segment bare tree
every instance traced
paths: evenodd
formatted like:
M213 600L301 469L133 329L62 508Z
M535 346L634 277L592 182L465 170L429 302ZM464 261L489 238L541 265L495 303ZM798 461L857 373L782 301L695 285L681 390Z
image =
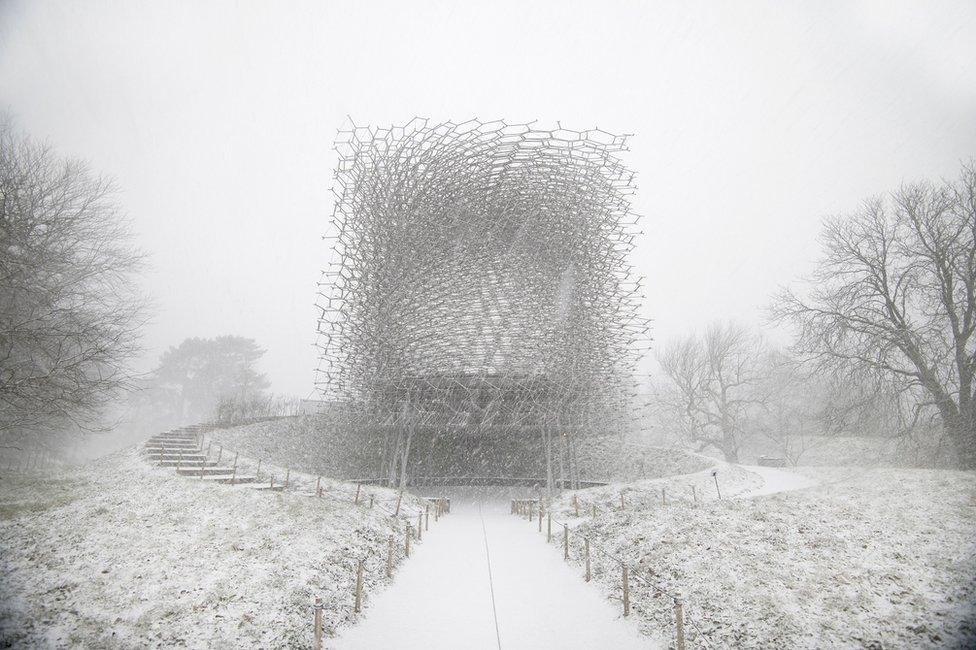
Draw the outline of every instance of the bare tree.
M841 365L865 372L873 372L895 385L903 396L915 396L915 419L928 404L937 410L946 434L952 442L959 467L976 468L976 384L976 356L976 165L964 165L959 182L909 184L885 197L867 201L854 213L827 221L822 236L824 256L807 283L807 291L784 290L774 301L773 318L794 324L799 332L795 350L824 365Z
M678 415L680 423L689 439L702 450L712 445L722 452L727 461L738 462L748 419L757 406L762 404L765 398L762 392L762 358L766 350L762 339L737 325L729 323L710 325L703 338L693 335L669 344L657 358L670 384L666 399Z
M0 119L0 432L7 441L46 430L92 426L104 404L128 383L127 363L137 351L137 334L143 322L144 307L134 284L134 277L143 256L132 247L130 233L114 202L111 182L92 175L82 162L59 159L50 149L14 132L8 120Z

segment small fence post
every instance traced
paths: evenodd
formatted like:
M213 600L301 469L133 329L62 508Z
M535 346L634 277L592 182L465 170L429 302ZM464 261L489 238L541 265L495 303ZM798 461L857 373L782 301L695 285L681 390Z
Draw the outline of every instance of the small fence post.
M532 521L534 513L534 501L529 501L527 511L527 519L530 523Z
M698 503L697 490L695 485L692 485L691 487L693 495L693 501L696 505Z
M402 488L398 494L395 511L394 516L398 516L401 504L403 492Z
M715 484L718 497L719 500L723 499L722 498L717 477L717 470L713 470L712 474L714 479Z
M424 526L425 530L429 530L429 523L430 505L428 501L425 508L424 519Z
M418 513L418 517L417 536L418 541L422 541L423 525L423 513Z
M284 485L284 489L288 490L287 489L289 484L290 474L290 468L286 470L286 476Z
M684 626L683 607L682 602L680 598L674 598L674 610L676 626L676 650L685 650Z
M666 488L662 487L662 505L665 506L667 505L666 498Z
M371 494L370 497L369 508L372 509L374 505L374 498L375 498L373 494Z
M323 635L322 620L322 611L323 609L321 597L315 597L314 614L314 650L322 650L322 639Z
M357 488L355 497L354 501L354 505L358 505L359 502L361 489L362 485L361 483L357 483Z
M623 594L623 614L625 617L629 615L630 610L629 587L629 576L627 564L623 564L622 576Z
M569 545L568 528L568 524L563 524L564 532L564 560L569 560Z
M596 518L597 514L596 506L594 503L592 506L592 518Z
M620 509L624 511L625 507L624 495L622 491L620 494Z
M578 497L575 493L573 496L573 503L575 514L575 515L578 519L579 516L579 504Z
M406 525L405 544L405 555L408 559L410 555L410 544L411 530L411 526L408 522Z
M391 534L388 541L388 554L386 566L386 577L391 579L392 575L393 562L394 542L394 536Z
M585 569L586 569L585 577L585 581L588 582L591 580L591 569L590 550L590 546L588 536L584 540Z
M202 480L204 477L204 472L206 465L206 460L202 460L204 461L201 461L199 478Z
M361 558L358 562L356 583L355 600L354 613L361 613L362 590L364 562Z
M540 503L540 506L538 514L538 532L542 532L543 510Z
M547 540L546 538L547 543L551 542L552 532L552 521L551 512L547 514Z

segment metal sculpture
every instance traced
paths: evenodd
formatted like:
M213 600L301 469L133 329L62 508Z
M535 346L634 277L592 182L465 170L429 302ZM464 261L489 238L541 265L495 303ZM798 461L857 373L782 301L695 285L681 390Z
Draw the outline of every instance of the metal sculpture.
M471 121L455 124L416 119L403 126L386 128L353 127L339 132L332 242L333 260L323 273L320 295L318 386L336 416L360 435L368 468L391 484L403 485L409 477L495 474L546 476L547 485L575 485L581 479L574 452L588 437L631 426L638 360L647 346L649 323L637 313L642 283L627 262L638 223L630 208L634 175L618 159L627 138L600 131L544 130L529 124Z

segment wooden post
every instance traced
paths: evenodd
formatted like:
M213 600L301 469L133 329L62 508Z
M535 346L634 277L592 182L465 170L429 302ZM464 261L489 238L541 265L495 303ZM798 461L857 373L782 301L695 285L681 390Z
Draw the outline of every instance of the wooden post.
M270 477L270 489L273 490L274 488L274 477L272 474Z
M667 505L666 498L666 488L662 487L662 505L665 506Z
M693 501L696 505L698 502L696 486L692 484L691 488L692 488L693 497Z
M563 524L564 532L564 560L569 560L569 545L568 528L568 524Z
M721 500L722 498L721 494L717 477L717 470L712 473L716 487L717 495L718 495L718 499Z
M538 532L542 532L543 510L540 503L540 507L538 513Z
M394 516L398 516L401 504L403 492L403 490L401 490L398 494Z
M531 522L533 518L534 512L534 501L529 501L528 505L527 514L527 518L529 522Z
M596 518L597 514L596 506L594 503L592 506L592 518Z
M364 562L361 558L358 562L356 583L355 600L354 613L361 613L362 590L363 576Z
M625 617L629 615L630 610L629 587L629 579L628 568L625 563L623 566L622 578L623 588L623 614Z
M418 541L422 541L423 525L423 513L418 513L418 524L417 529Z
M406 523L405 547L405 555L408 559L410 555L410 545L411 529L411 525Z
M551 542L552 532L552 523L551 512L547 516L547 543Z
M675 598L674 603L674 610L676 626L676 650L685 650L684 628L683 607L682 602L680 598Z
M201 480L203 479L204 475L204 471L206 464L206 460L202 460L204 461L201 461L200 472L199 476Z
M290 472L290 468L286 470L286 477L284 485L284 489L288 490L287 489L289 484Z
M322 650L322 639L323 635L322 618L322 611L323 609L321 597L315 597L314 614L314 650Z
M585 570L586 569L585 577L585 581L588 582L591 580L591 572L590 549L589 540L587 536L584 540Z
M513 498L510 502L510 514L515 514L515 501Z
M391 579L392 575L393 562L394 542L394 536L391 534L388 541L388 554L386 568L386 577Z
M441 508L441 505L439 501L438 501L435 506L435 522L439 521L439 517ZM514 502L512 506L514 509Z
M238 452L235 452L235 455L233 465L233 470L232 475L231 484L234 485L236 481L236 473L238 458Z
M429 530L429 518L430 506L429 501L426 505L425 512L425 530Z
M624 495L622 491L620 494L620 509L624 511L625 507Z
M374 498L375 498L373 494L370 494L369 508L372 509L374 505Z
M354 505L358 505L359 502L361 489L362 485L361 483L357 483L357 488L355 497L354 501Z
M573 496L573 504L576 518L577 517L579 517L579 504L578 497L575 493Z

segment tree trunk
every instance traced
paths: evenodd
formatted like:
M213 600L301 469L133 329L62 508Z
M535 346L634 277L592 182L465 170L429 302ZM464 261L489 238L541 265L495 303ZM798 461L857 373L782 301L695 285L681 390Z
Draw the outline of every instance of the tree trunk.
M966 418L954 417L944 421L944 429L952 444L955 455L954 460L957 468L967 470L976 469L976 429L971 422L966 422Z

